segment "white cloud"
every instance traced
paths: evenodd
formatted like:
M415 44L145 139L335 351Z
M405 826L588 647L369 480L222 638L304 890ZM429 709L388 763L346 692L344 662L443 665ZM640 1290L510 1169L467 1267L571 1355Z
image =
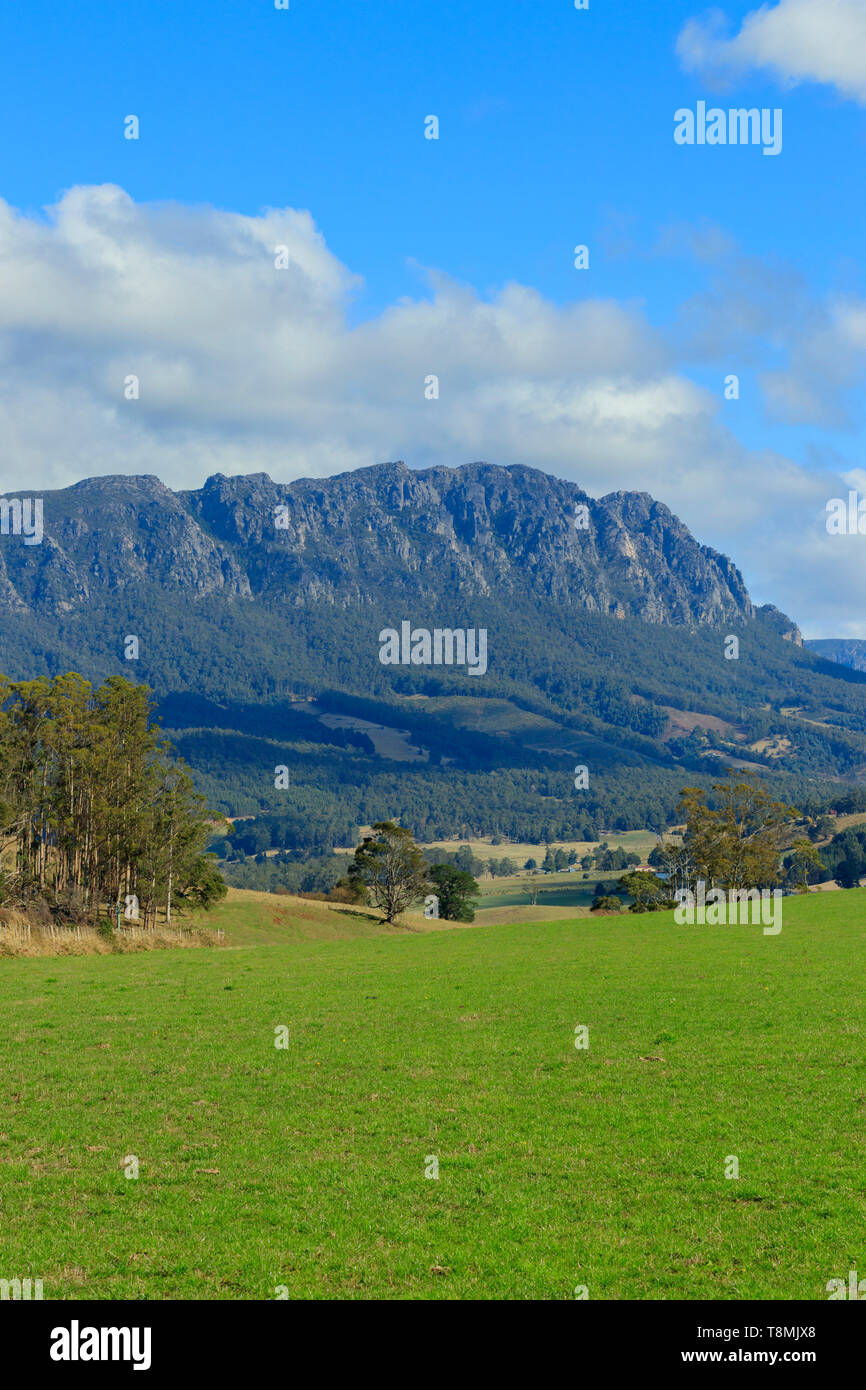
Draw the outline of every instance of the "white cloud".
M862 401L858 389L866 377L866 301L856 296L834 295L827 296L808 329L793 337L790 346L790 361L787 369L763 373L761 383L771 417L787 423L808 423L833 428L849 428L854 422L853 413L856 409L862 417Z
M831 291L815 295L802 276L771 260L738 256L716 271L710 284L681 305L669 334L679 359L725 364L734 372L756 367L767 416L774 423L849 430L864 425L862 390L866 377L866 300L854 292Z
M4 435L15 442L6 466L39 485L58 486L95 472L158 472L172 486L196 486L206 472L267 470L280 479L335 471L398 455L420 462L464 459L470 453L573 469L604 457L614 464L619 445L629 445L632 471L665 458L670 429L702 429L714 404L675 371L662 342L638 308L587 299L560 308L525 286L508 284L490 300L433 272L423 298L403 300L352 328L345 313L359 280L330 253L308 213L284 210L249 218L209 208L135 204L119 187L71 189L44 220L21 216L0 201L0 372L5 388L0 399ZM123 380L133 373L140 380L140 399L124 400ZM440 380L440 400L425 400L424 380L434 373ZM289 247L289 269L274 268L275 247Z
M678 369L672 347L637 306L585 298L559 307L529 288L511 283L488 299L435 273L419 299L404 299L354 327L346 314L359 279L332 255L308 212L277 209L252 218L205 207L138 205L119 188L73 188L44 219L22 216L0 201L0 435L5 441L3 490L60 487L92 475L151 473L175 488L197 487L209 473L269 472L277 481L334 473L399 457L413 465L456 464L474 459L533 465L577 482L595 496L617 489L646 490L674 509L702 541L725 551L741 566L759 601L772 601L804 620L837 594L839 551L818 540L808 587L791 537L822 527L828 484L779 454L749 452L722 422L722 394L699 387ZM866 565L846 579L848 600L866 612ZM123 380L132 373L140 377L140 400L123 399ZM424 400L424 380L433 373L440 379L440 399ZM274 268L275 247L289 247L290 269ZM862 316L851 313L850 336L862 332Z
M794 83L810 81L834 86L844 96L866 105L866 5L863 0L780 0L776 5L764 5L746 15L738 34L727 38L727 21L722 11L714 8L701 17L687 22L677 39L677 52L686 70L718 75L757 68L768 68L782 81Z

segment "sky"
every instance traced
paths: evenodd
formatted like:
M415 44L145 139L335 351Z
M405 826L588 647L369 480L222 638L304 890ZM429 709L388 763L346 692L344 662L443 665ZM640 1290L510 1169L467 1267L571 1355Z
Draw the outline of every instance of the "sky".
M855 491L866 500L864 181L866 146L866 0L773 0L767 4L616 0L440 0L238 0L88 0L80 8L33 0L0 13L0 487L4 491L61 487L92 475L154 473L173 488L197 488L209 474L265 472L283 482L401 458L414 467L482 461L533 466L576 482L594 497L622 489L647 491L670 507L701 541L733 557L757 603L772 602L796 620L806 636L866 636L866 536L827 534L827 502ZM764 143L679 143L674 134L698 108L767 112ZM586 268L575 267L575 247L587 247Z

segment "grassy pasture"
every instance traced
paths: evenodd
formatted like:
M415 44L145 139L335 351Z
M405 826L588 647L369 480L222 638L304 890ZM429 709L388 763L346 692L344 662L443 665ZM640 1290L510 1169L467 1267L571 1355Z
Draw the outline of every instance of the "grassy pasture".
M270 1298L281 1284L296 1298L570 1298L582 1283L593 1299L826 1299L826 1281L866 1267L865 1087L863 998L866 891L785 898L782 934L767 938L755 927L677 927L669 914L385 933L378 924L296 901L238 895L207 921L227 930L227 949L0 962L0 1277L43 1277L46 1298ZM576 1024L589 1027L589 1050L574 1047ZM739 1180L724 1178L727 1156L739 1158ZM276 1026L288 1027L288 1049L274 1048ZM439 1159L439 1180L424 1178L431 1155ZM138 1180L124 1176L125 1158L139 1161Z
M538 890L536 901L538 906L552 906L589 908L596 892L595 884L598 880L581 880L578 874L569 876L570 881L558 881L566 876L551 876L537 880ZM485 920L481 914L487 909L505 906L517 908L533 904L534 891L526 886L533 880L524 879L519 881L507 878L484 883L485 890L478 899L480 920ZM605 881L612 882L615 875L608 875Z
M467 845L477 858L483 860L510 858L521 869L528 858L535 858L539 866L543 861L548 847L544 844L502 841L499 845L494 845L489 838L465 840L455 839L432 842L420 848L441 848L453 853ZM658 837L652 831L638 830L606 833L603 839L612 848L621 848L641 855L644 860L658 842ZM601 841L557 840L551 842L550 847L554 852L558 849L574 850L581 856L596 848Z

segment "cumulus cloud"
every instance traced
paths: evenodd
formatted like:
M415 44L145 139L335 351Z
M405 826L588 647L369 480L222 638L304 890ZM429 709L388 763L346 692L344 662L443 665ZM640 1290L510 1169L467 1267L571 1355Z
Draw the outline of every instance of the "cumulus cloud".
M55 487L89 473L157 471L173 486L196 486L207 472L264 469L279 479L328 473L399 455L415 462L459 461L474 455L591 472L587 485L635 485L669 462L672 437L695 442L711 426L716 403L678 372L662 341L637 307L589 298L558 307L527 287L510 283L489 300L433 271L416 299L403 299L372 319L351 325L347 311L360 281L331 254L309 214L285 209L250 218L205 207L138 205L117 186L72 188L44 219L26 218L0 202L0 359L2 424L14 475ZM139 378L139 400L124 399L124 382L131 374ZM439 379L439 400L425 399L425 381ZM287 247L288 269L274 266L278 247Z
M670 331L671 343L679 359L730 364L730 370L755 368L768 420L779 423L846 430L864 425L862 388L866 379L866 300L854 292L831 291L816 295L801 274L771 259L736 256L716 271L710 284L681 304Z
M811 81L834 86L845 97L866 105L866 6L862 0L780 0L776 5L765 5L747 14L738 33L729 37L726 15L718 8L686 23L677 40L677 53L686 70L718 77L756 68L770 69L781 81L792 83Z
M843 296L829 295L816 313L810 331L796 335L792 341L787 369L763 373L760 379L770 416L786 423L819 425L831 428L849 428L857 423L857 413L862 414L862 400L859 390L866 376L866 301L856 296Z
M699 386L680 369L675 341L652 327L640 306L587 298L556 306L528 287L510 283L489 298L432 271L418 293L359 323L349 313L360 279L331 253L309 213L286 208L249 217L205 207L136 204L121 188L103 186L73 188L43 217L24 216L0 201L0 433L5 443L3 490L59 487L96 474L153 473L174 488L195 487L210 473L268 472L279 481L326 475L399 457L413 465L456 464L473 459L533 465L574 480L595 496L616 489L646 490L669 504L703 541L734 556L760 601L773 601L801 618L837 589L837 553L820 542L807 595L789 535L822 524L828 483L779 454L748 451L723 423L721 377L717 393ZM848 595L866 611L866 568L854 577ZM124 381L133 374L140 380L140 399L124 399ZM425 400L425 380L439 378L439 399ZM288 269L274 266L278 247L288 249Z

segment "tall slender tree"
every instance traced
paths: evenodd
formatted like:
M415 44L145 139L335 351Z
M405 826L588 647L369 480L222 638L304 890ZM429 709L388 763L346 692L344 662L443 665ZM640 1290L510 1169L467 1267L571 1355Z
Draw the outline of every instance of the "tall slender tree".
M150 690L113 675L95 690L80 675L72 674L17 683L0 676L0 833L6 841L5 858L14 850L14 862L3 875L5 898L26 902L36 896L95 916L105 909L114 919L130 897L144 904L145 924L154 926L160 904L170 922L174 897L195 905L212 900L226 890L212 863L202 853L208 832L205 802L194 791L191 779L153 723Z

